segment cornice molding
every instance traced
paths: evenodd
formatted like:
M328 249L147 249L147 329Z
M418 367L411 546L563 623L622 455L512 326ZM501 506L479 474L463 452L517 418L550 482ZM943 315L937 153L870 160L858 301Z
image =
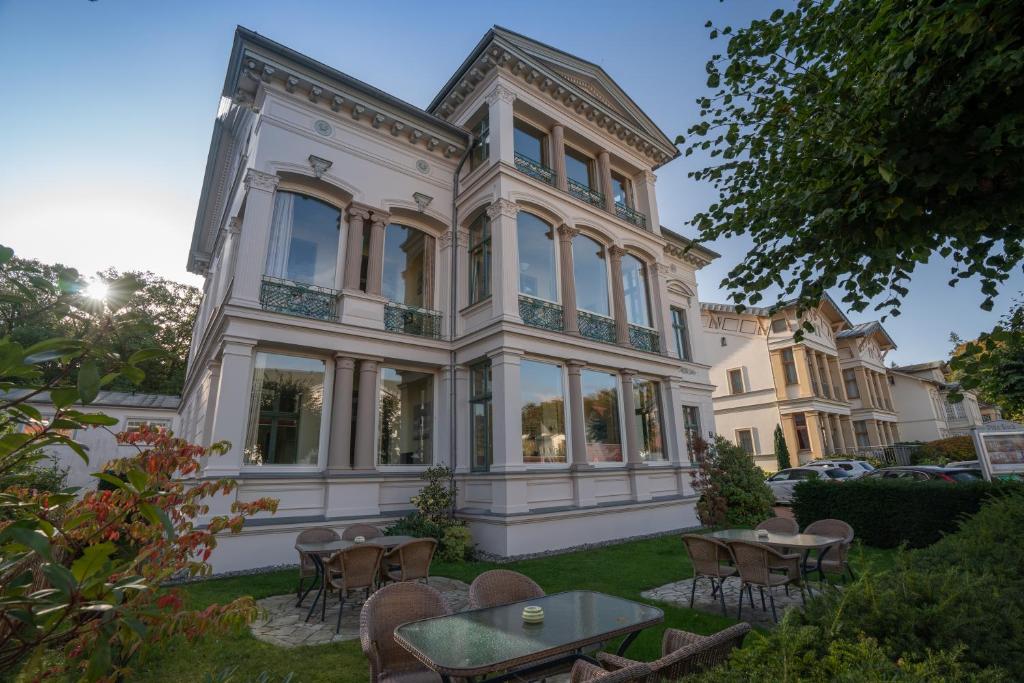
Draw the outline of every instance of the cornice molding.
M247 170L244 183L247 188L269 192L273 192L277 187L280 181L279 177L275 175L269 174L251 168Z
M487 216L493 219L500 216L515 218L519 211L519 207L516 203L503 198L499 198L493 202L486 210Z

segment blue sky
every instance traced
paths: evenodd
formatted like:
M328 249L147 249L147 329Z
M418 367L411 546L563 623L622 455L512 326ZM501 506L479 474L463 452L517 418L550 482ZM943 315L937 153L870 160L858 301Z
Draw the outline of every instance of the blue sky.
M696 118L694 98L704 92L704 62L721 45L708 40L705 20L737 25L770 13L783 0L694 0L667 2L519 2L511 3L289 1L133 2L126 0L0 0L0 60L7 65L0 119L0 240L25 256L62 262L89 273L105 267L149 270L174 279L198 283L184 268L211 133L235 25L243 25L422 107L427 104L491 24L499 24L600 64L670 136L683 132ZM950 331L969 338L992 326L1024 284L1019 270L1006 286L992 314L978 309L981 298L976 284L947 287L949 264L937 259L916 273L902 316L885 323L900 348L889 357L902 364L946 357ZM700 159L676 160L658 171L658 196L662 223L692 236L686 220L712 200L712 192L685 177ZM733 240L710 245L724 257L698 274L702 300L725 301L718 285L723 275L745 252L746 242ZM855 323L873 317L854 314Z

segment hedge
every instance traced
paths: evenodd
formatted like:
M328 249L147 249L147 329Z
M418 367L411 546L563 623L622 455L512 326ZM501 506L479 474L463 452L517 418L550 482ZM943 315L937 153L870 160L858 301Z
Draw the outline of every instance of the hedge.
M936 542L945 534L955 531L958 523L967 516L974 515L988 498L1022 490L1022 485L1015 482L984 482L951 483L872 479L838 483L813 480L799 483L794 490L793 512L801 528L819 519L834 518L844 520L853 527L856 537L868 545L880 548L892 548L904 543L913 548L926 547Z

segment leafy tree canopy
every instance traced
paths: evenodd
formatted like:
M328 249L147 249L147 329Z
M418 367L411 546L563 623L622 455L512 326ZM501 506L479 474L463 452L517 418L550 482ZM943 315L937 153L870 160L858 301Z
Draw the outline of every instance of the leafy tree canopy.
M1000 321L991 332L982 333L977 340L964 343L954 336L953 341L957 343L950 364L954 377L964 389L976 391L981 400L1001 406L1005 418L1017 420L1024 419L1024 301L1019 301Z
M936 253L953 259L950 285L972 276L981 280L982 309L990 310L1000 285L1022 263L1024 227L1024 3L999 0L801 0L793 11L779 10L743 29L713 28L710 37L727 39L726 54L715 54L707 64L709 95L698 99L701 121L689 129L688 155L699 149L710 154L713 162L690 176L714 184L720 199L694 218L701 240L749 234L754 247L723 281L736 304L757 303L772 285L800 298L801 308L814 307L828 288L840 287L848 307L859 312L878 299L875 309L897 316L912 271Z

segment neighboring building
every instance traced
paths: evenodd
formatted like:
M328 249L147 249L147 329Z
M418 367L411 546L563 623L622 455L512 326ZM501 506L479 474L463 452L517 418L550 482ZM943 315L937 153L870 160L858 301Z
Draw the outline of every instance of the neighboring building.
M977 398L972 392L962 391L963 401L951 402L947 396L957 385L947 382L948 364L942 361L933 361L918 364L889 368L888 375L899 420L899 434L903 440L924 442L969 433L970 428L984 422Z
M896 344L877 320L855 325L836 334L837 345L842 373L842 382L846 397L850 404L855 448L861 450L892 445L900 440L895 407L891 387L887 379L884 361L888 352L896 349Z
M781 425L793 465L837 453L849 453L856 449L856 437L851 418L851 405L846 393L840 362L840 348L851 348L851 341L837 341L837 334L854 326L832 300L826 297L818 307L797 318L795 304L786 305L773 315L767 308L747 307L740 314L733 305L702 303L702 324L712 368L711 379L716 388L713 397L717 432L746 449L763 469L774 471L776 466L772 436L776 426ZM806 331L802 341L796 343L793 333L805 323L810 322L814 331ZM865 361L851 357L850 362L860 367Z
M44 451L62 468L67 469L67 482L70 487L94 488L98 480L90 474L100 471L108 461L137 452L134 446L117 444L115 433L136 430L143 423L175 430L177 426L176 417L180 399L175 396L106 391L100 391L95 401L84 408L76 405L77 409L103 413L118 420L117 424L109 427L74 430L65 430L65 435L73 438L86 449L89 459L88 464L76 453L66 446L48 447ZM51 419L56 410L44 394L30 398L28 402L38 409L45 420ZM5 397L13 397L25 392L9 392Z
M983 423L987 423L995 421L999 421L1003 419L1001 409L998 405L992 404L979 401L978 404L980 414Z
M597 66L496 26L485 36L425 111L243 28L237 31L209 154L188 266L206 279L194 335L181 412L183 435L200 443L228 439L231 451L206 463L201 476L237 478L239 500L271 495L281 500L277 515L253 520L240 537L222 539L213 560L217 571L293 562L295 533L312 523L343 527L358 521L384 522L407 512L429 464L454 465L459 485L458 509L482 551L510 556L696 525L687 435L714 431L705 336L690 333L700 314L695 272L718 255L659 225L654 170L679 154L669 137Z

